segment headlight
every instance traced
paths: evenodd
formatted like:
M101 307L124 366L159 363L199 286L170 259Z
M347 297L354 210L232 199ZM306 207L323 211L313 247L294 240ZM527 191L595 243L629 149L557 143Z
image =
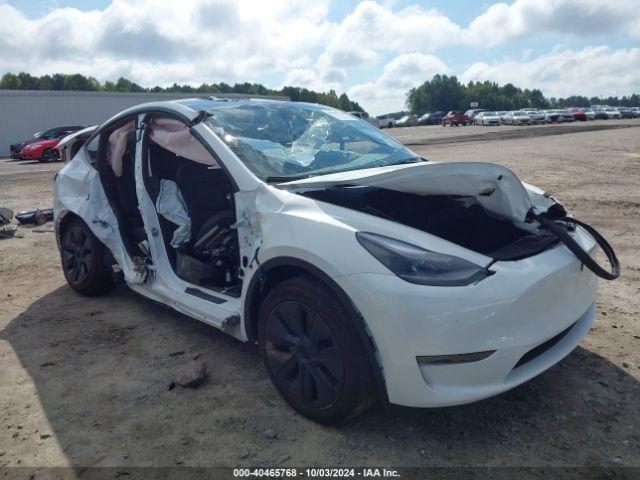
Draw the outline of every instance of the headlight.
M378 260L396 275L411 283L436 286L465 286L479 281L494 273L485 268L463 259L446 254L433 252L395 239L371 233L357 232L356 236L360 244Z

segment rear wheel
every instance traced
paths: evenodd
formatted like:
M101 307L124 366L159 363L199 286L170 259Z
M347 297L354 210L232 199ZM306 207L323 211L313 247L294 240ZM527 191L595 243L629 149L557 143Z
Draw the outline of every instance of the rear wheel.
M324 285L311 276L300 276L286 281L273 288L266 297L260 311L259 324L259 342L264 362L274 385L285 400L301 414L317 422L326 424L344 421L360 413L373 403L375 388L371 368L352 316L339 299Z
M106 248L95 236L83 221L78 218L74 218L64 227L60 237L60 248L63 272L68 283L75 291L84 295L95 295L108 292L114 285L112 273L105 262L108 252Z

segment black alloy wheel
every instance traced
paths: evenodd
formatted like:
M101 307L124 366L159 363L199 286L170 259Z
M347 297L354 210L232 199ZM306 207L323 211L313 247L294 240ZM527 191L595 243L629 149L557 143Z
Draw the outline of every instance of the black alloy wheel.
M52 148L48 148L44 150L42 154L41 161L46 162L56 161L59 156Z
M64 233L61 240L61 249L62 263L64 271L70 284L75 285L80 285L87 280L94 261L94 254L88 233L77 222L67 228Z
M326 409L335 403L339 397L344 383L344 365L341 352L335 336L321 317L308 306L297 301L286 301L277 305L266 318L265 345L266 360L270 369L280 384L286 388L289 398L302 407L318 409Z
M258 320L258 341L264 363L274 386L286 402L302 415L319 423L332 424L346 421L364 411L377 400L377 389L373 374L375 366L371 363L360 334L356 314L334 291L321 281L310 275L303 274L284 281L272 287L263 299Z
M113 272L110 266L115 262L109 251L95 236L83 221L79 218L74 218L65 224L60 234L60 249L63 272L68 283L74 291L84 295L93 295L105 293L114 288Z

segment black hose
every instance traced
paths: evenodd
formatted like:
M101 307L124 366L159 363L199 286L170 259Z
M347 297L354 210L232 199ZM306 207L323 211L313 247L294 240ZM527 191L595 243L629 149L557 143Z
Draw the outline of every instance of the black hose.
M604 269L568 234L566 229L554 221L543 216L536 214L531 211L531 216L541 224L541 226L555 234L584 265L597 275L606 280L613 280L619 277L620 273L620 267L619 262L611 245L592 227L574 218L568 217L561 218L561 222L572 223L583 228L594 238L605 254L611 266L611 272Z

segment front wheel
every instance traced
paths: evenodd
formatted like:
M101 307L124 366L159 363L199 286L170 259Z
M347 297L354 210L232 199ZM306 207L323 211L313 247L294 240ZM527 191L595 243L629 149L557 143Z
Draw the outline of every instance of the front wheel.
M83 221L78 218L73 218L63 229L60 236L60 249L63 272L68 283L72 289L81 294L90 296L105 293L112 289L114 285L112 274L105 261L108 254L106 247L99 241Z
M273 288L267 295L260 310L259 323L259 344L264 362L273 383L280 394L294 409L309 419L325 424L342 422L359 414L371 405L375 397L375 384L368 357L351 314L336 295L323 284L311 276L303 275L286 281Z

